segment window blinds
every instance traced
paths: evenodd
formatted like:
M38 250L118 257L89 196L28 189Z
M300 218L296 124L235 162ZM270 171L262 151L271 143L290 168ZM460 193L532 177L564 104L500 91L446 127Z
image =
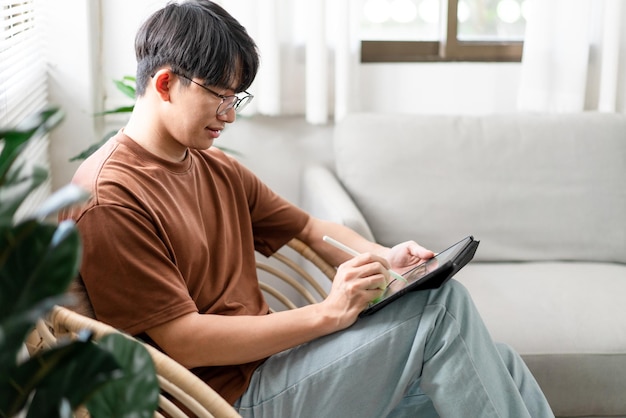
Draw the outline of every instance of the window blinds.
M7 127L16 126L26 117L45 108L47 104L47 86L46 65L42 47L41 20L36 8L37 0L0 0L0 125ZM42 138L30 144L22 156L27 164L43 166L49 170L48 139ZM50 180L32 195L19 211L22 216L28 213L40 203L50 192Z
M0 0L1 7L0 12L1 31L0 38L0 113L3 124L11 126L17 124L25 117L45 107L47 101L46 76L45 62L42 52L40 29L35 9L35 1L31 0L18 1L14 0Z

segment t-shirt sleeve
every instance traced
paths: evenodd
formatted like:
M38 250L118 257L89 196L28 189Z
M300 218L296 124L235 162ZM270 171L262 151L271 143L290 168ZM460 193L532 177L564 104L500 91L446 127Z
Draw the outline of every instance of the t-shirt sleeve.
M309 215L304 211L274 192L253 173L244 166L235 162L242 179L246 191L253 228L255 249L264 255L269 256L278 250L302 230L309 219Z
M183 278L171 259L165 246L150 221L144 216L131 209L115 205L103 205L90 208L81 216L77 223L84 245L81 274L98 319L134 335L188 313L197 312L197 307L190 296Z

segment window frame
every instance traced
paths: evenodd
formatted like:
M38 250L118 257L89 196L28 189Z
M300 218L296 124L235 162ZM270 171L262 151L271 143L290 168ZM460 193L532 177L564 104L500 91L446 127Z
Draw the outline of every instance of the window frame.
M400 62L436 62L459 61L490 62L520 62L523 50L523 41L460 41L457 36L458 28L457 12L458 0L442 0L442 16L446 16L445 27L442 31L441 39L437 41L377 41L365 40L361 41L361 63Z

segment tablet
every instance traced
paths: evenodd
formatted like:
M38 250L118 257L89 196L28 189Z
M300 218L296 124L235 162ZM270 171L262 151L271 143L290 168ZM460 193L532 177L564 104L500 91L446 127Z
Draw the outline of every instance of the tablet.
M396 279L391 281L382 295L370 303L368 307L360 313L360 317L368 316L386 306L406 293L413 291L437 288L446 282L472 259L478 246L479 242L472 237L474 236L468 236L438 254L434 257L420 264L401 275L406 279L406 283Z

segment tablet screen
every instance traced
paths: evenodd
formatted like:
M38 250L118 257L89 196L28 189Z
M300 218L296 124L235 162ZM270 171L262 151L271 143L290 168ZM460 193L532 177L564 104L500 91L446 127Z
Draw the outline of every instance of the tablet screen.
M473 238L469 236L436 255L436 256L420 264L401 275L406 279L406 283L398 279L392 280L383 294L378 298L371 302L368 308L384 302L398 293L404 293L414 287L418 287L422 282L437 275L439 269L444 269L440 272L444 275L441 279L443 281L447 279L447 275L452 269L452 263L457 256L472 242Z

